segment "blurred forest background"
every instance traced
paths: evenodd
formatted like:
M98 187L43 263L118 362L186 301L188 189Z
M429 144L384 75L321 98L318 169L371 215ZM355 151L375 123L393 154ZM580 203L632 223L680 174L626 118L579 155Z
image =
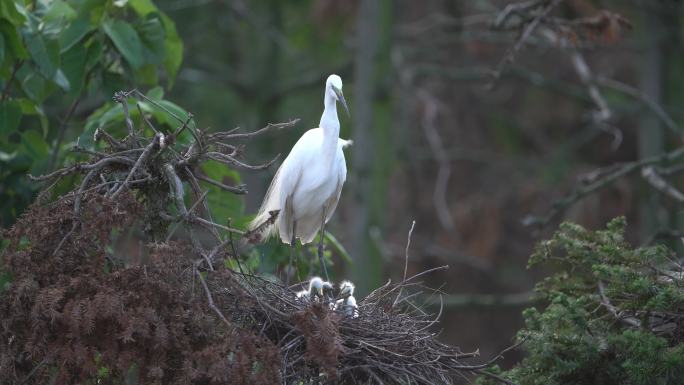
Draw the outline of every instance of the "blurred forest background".
M346 249L352 263L334 253L334 277L353 279L362 297L389 278L402 278L408 230L416 220L409 252L409 273L449 264L450 268L427 276L426 284L444 291L443 339L468 351L479 348L485 358L511 344L513 335L522 326L521 310L530 305L531 288L545 272L525 269L534 242L547 236L566 218L593 229L623 214L629 222L628 240L638 245L664 240L674 247L684 226L679 159L684 117L684 5L676 0L456 1L390 1L168 0L155 2L127 0L105 1L38 1L41 19L10 9L12 1L1 1L2 102L0 136L0 189L2 226L9 226L35 197L38 189L24 175L45 173L79 157L68 150L76 143L87 148L97 125L123 117L110 99L115 91L135 88L193 114L199 127L210 129L239 127L251 131L270 123L301 118L295 127L277 131L250 143L246 161L262 164L280 152L284 156L304 131L315 126L321 116L324 79L331 73L341 74L352 117L342 116L341 138L355 140L347 155L349 176L329 230ZM234 172L217 166L207 172L231 185L245 184L249 193L240 197L212 190L211 213L241 226L255 212L275 170ZM14 43L20 38L11 25L29 24L20 33L29 51ZM260 248L262 254L275 253L273 244ZM138 45L129 43L134 35L141 37Z

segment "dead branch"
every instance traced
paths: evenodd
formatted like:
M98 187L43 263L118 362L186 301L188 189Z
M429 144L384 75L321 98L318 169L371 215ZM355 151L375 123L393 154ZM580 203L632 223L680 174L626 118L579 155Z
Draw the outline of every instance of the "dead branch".
M202 175L196 175L197 179L203 181L227 191L237 194L246 194L248 191L242 186L237 187L229 186L217 181Z
M670 152L654 156L631 162L614 165L609 167L611 171L605 174L598 170L591 173L601 177L593 178L591 183L576 188L574 192L554 203L549 213L542 217L538 217L530 215L524 218L522 222L526 226L541 226L545 225L572 205L587 196L610 185L616 180L638 170L646 166L655 165L659 163L669 163L679 160L684 154L684 147L680 147Z
M533 8L545 4L547 5L535 16L529 22L515 43L506 53L493 73L492 85L499 79L505 67L514 61L515 56L522 48L539 25L542 19L546 18L551 11L560 4L564 0L548 0L539 2L535 1L530 1L518 4L518 8L513 5L507 6L502 13L507 16L498 18L496 19L501 23L503 23L510 13L519 8L524 9Z
M669 183L657 173L654 167L650 166L642 168L641 173L642 177L652 186L657 190L674 199L679 203L684 203L684 193L681 192L676 188Z

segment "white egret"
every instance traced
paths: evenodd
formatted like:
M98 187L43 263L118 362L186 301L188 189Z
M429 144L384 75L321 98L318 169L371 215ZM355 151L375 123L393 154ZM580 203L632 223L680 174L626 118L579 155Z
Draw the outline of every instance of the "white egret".
M338 311L342 311L346 316L353 318L358 318L358 307L354 296L353 295L355 288L354 284L349 281L344 281L340 283L340 291L339 295L343 297L335 302L334 310Z
M353 318L358 318L358 308L355 297L352 294L347 297L342 299L337 300L334 307L334 311L340 311L347 316Z
M340 123L338 118L336 104L338 100L349 114L348 108L342 92L342 79L334 74L327 78L324 97L324 110L320 120L319 127L311 129L304 133L296 143L274 176L258 213L250 225L251 230L255 229L270 217L269 211L279 210L279 215L275 224L264 229L264 238L278 233L282 242L291 246L289 265L292 265L296 239L299 238L302 244L311 243L320 229L320 239L318 249L319 259L327 280L329 279L323 256L323 240L326 224L333 214L338 203L347 172L343 149L352 143L339 138Z
M355 286L352 282L348 281L342 281L339 286L340 290L340 291L339 295L344 298L354 294Z
M326 302L331 302L334 297L333 290L334 292L334 287L330 282L326 281L323 284L322 290L323 294L323 300Z
M319 277L312 277L309 282L308 290L303 290L295 293L297 298L302 299L310 300L317 297L319 298L323 298L324 292L324 281Z

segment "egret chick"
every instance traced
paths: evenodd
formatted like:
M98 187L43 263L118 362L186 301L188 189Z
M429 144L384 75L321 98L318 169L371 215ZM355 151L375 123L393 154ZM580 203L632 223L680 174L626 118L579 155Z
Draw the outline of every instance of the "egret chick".
M355 318L358 317L358 307L356 303L355 297L353 295L355 289L355 285L349 281L342 281L339 286L340 290L339 295L341 298L335 302L334 310L342 312L349 317Z
M323 298L324 292L324 284L323 280L319 277L312 277L310 281L309 280L309 285L308 290L303 290L296 293L297 298L302 299L310 300L317 297L319 298Z
M342 90L342 79L334 74L327 77L324 95L324 110L320 120L319 127L311 129L304 133L296 143L276 173L269 187L260 209L249 227L251 231L266 221L270 216L269 211L279 210L279 215L276 222L264 230L264 239L277 233L282 242L291 246L289 265L291 266L295 250L295 242L298 237L303 245L312 242L320 229L320 239L318 249L318 256L326 278L329 279L323 256L323 240L326 224L332 216L338 203L347 172L343 149L352 143L339 138L340 124L337 113L337 102L341 103L345 110L349 112Z
M352 282L348 281L342 281L339 286L340 290L339 296L345 298L346 298L354 294L355 286Z
M336 301L334 308L335 311L340 311L348 317L353 318L358 318L358 307L354 295L350 295L347 297Z
M322 288L323 298L325 302L329 302L333 300L334 296L333 291L334 291L334 287L330 282L326 281L323 284Z

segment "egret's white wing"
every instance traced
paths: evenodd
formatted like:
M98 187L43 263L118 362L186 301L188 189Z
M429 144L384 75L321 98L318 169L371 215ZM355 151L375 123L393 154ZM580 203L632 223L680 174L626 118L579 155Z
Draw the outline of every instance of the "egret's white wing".
M305 153L305 150L315 135L314 128L304 133L297 142L279 168L272 180L267 191L261 206L256 216L250 223L248 228L252 230L256 228L267 220L270 216L269 212L273 210L283 210L286 198L291 195L301 173L303 163L301 154ZM263 234L263 238L265 239L277 233L282 222L281 219L285 213L281 212L275 225L265 228ZM288 230L291 234L291 222ZM289 244L291 237L286 241Z
M337 187L334 196L330 198L326 207L326 215L325 222L327 223L330 219L335 211L340 198L342 189L345 182L347 173L346 162L343 152L340 150L338 150L337 165L337 169L339 170ZM344 145L341 147L344 148Z

